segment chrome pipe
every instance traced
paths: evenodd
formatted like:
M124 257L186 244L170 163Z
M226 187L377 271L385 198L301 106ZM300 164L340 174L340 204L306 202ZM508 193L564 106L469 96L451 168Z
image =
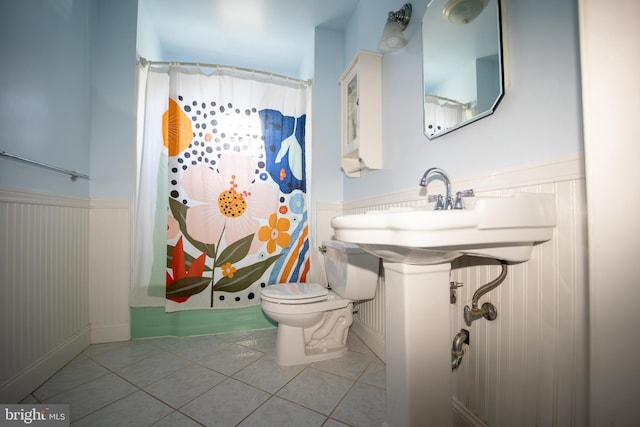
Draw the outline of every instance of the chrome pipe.
M501 262L501 267L502 267L500 275L495 279L479 288L474 294L472 298L472 307L477 309L478 305L478 300L485 294L498 287L501 283L506 277L507 273L507 266L505 262Z
M472 305L471 309L467 304L464 309L464 319L467 326L471 326L473 321L483 317L491 321L497 319L497 310L495 306L489 302L484 303L481 308L478 308L478 300L485 294L499 286L506 277L507 273L507 266L505 262L501 261L501 265L502 269L500 274L497 278L481 287L475 292L472 298Z
M452 358L452 370L456 369L460 366L463 357L465 353L463 348L463 344L469 344L469 330L461 329L459 333L455 335L452 346L452 352L451 350Z

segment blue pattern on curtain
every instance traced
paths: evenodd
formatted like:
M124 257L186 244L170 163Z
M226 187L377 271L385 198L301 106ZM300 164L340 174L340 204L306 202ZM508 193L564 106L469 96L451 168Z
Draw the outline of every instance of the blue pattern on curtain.
M278 183L280 190L284 193L290 193L296 189L306 193L305 174L305 148L303 143L305 130L306 116L304 115L296 119L283 116L281 112L274 110L263 110L259 112L263 127L263 134L265 138L267 165L268 171L274 181Z

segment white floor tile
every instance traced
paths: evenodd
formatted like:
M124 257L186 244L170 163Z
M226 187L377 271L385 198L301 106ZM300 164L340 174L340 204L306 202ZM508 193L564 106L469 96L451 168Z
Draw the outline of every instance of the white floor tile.
M74 423L74 427L131 427L148 426L163 418L172 412L171 408L145 393L141 391L138 391L101 409L85 417Z
M46 400L56 395L69 390L91 380L107 374L109 371L81 353L34 392L35 397L41 401Z
M180 357L193 361L198 361L221 349L232 344L221 335L206 335L208 336L184 337L172 337L159 339L151 341L156 345Z
M321 426L326 419L326 417L317 413L277 397L273 397L261 406L239 425L239 427L266 427L283 426L310 427Z
M234 374L264 356L266 354L238 344L231 344L210 354L199 361L200 364L229 376Z
M96 359L99 355L125 347L137 346L139 342L137 341L123 341L119 342L107 343L95 344L91 345L82 352L85 356ZM141 343L145 343L142 340Z
M383 362L376 358L371 362L362 375L359 380L361 382L381 388L386 388L386 367Z
M24 402L66 403L70 405L72 426L154 426L158 427L231 426L313 426L334 427L379 425L384 416L385 366L357 336L351 333L348 339L349 353L343 357L309 365L282 367L274 360L277 329L271 329L182 338L171 337L92 345L30 395Z
M38 404L39 402L32 393L26 397L19 403L24 404Z
M276 363L273 356L266 356L255 362L234 375L234 378L238 379L267 392L271 393L275 393L302 371L305 367L304 365L298 366L281 366Z
M154 424L153 423L153 427L199 427L202 425L196 422L184 415L178 412L174 412Z
M243 339L238 341L237 343L271 355L275 355L276 342L277 328L269 329L256 331L252 334Z
M236 342L249 336L254 334L257 331L236 331L232 332L224 333L214 335L228 342Z
M219 426L224 427L233 426L240 422L271 396L262 391L233 379L228 379L181 408L181 412L207 426Z
M386 415L386 396L384 390L364 383L356 383L346 396L331 415L331 417L347 424L358 426L380 426L385 419Z
M197 365L189 365L158 381L147 386L144 390L164 402L175 408L180 407L204 393L227 378L225 376L204 367Z
M127 366L117 371L119 375L139 387L144 387L186 366L190 363L188 360L163 352L149 357Z
M344 424L332 419L328 419L323 425L322 427L350 427L346 424Z
M342 357L319 362L311 363L311 367L327 372L333 373L353 380L357 379L364 371L375 355L370 354L365 354L349 351Z
M103 352L92 358L97 362L109 369L114 370L114 371L120 369L146 358L161 352L161 350L142 341L132 341L120 346L116 346L108 351Z
M351 380L336 375L310 368L307 368L302 372L276 394L281 397L313 410L329 415L349 389L353 383Z
M347 338L347 346L350 351L354 351L359 353L368 354L374 354L372 350L354 333L350 331Z
M114 374L111 373L85 383L77 387L46 400L45 403L58 403L70 405L70 417L73 422L126 396L133 393L138 390L135 386L122 379Z

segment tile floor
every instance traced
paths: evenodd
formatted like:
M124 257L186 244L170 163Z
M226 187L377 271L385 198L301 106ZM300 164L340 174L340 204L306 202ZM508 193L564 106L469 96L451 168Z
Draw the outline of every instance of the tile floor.
M170 427L193 426L293 426L380 426L385 416L385 381L384 364L354 333L349 334L347 355L342 358L295 367L280 367L274 360L276 329L180 338L172 337L137 340L129 342L92 345L30 395L24 402L70 404L72 426L163 426Z

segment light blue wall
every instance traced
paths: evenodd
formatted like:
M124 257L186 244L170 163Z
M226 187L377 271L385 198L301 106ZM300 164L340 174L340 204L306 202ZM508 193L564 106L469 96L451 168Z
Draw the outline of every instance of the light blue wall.
M112 198L131 198L134 179L135 127L134 104L137 0L105 0L51 1L35 0L3 1L0 5L0 53L4 63L0 70L0 149L21 156L90 175L92 180L72 182L67 176L7 159L0 159L0 186L77 197Z
M446 170L453 178L466 176L531 162L547 160L583 151L580 94L577 7L575 0L508 0L508 36L511 86L495 114L430 142L422 133L422 111L421 78L422 68L420 26L427 2L413 2L414 16L406 31L410 39L408 46L399 51L385 54L383 61L383 170L364 172L360 178L344 178L344 197L347 201L416 187L418 193L418 180L427 167L438 166ZM345 32L345 66L359 49L378 51L376 45L388 11L399 9L402 4L385 0L361 1Z
M315 54L312 105L313 124L312 129L312 160L311 195L315 200L332 202L342 200L342 173L340 169L340 144L336 142L340 140L340 100L339 79L344 70L343 60L344 54L344 33L339 31L316 28L314 50Z
M150 15L150 13L144 2L138 2L137 25L137 35L136 46L139 54L149 59L161 60L162 56L162 49L156 33L153 29L153 24Z
M288 51L291 46L280 46L271 41L270 54L266 55L262 52L256 55L253 50L251 30L245 33L246 39L236 40L225 35L208 36L208 44L194 43L188 48L184 48L184 35L191 37L201 37L198 27L184 18L194 13L200 15L209 22L212 27L220 27L228 23L224 16L225 2L220 0L200 1L179 1L158 3L153 0L139 0L137 48L139 55L152 61L209 64L215 64L259 70L300 79L311 79L313 75L313 28L309 28L305 35L299 39L291 39L285 40L297 48L292 52ZM164 16L175 14L177 18L172 24L175 28L171 35L176 37L163 37L156 32L156 27L163 19L158 17L158 10L164 10ZM240 28L250 28L255 23L249 23L255 15L259 17L262 13L260 10L238 17L236 24ZM281 26L288 25L284 16L278 23L267 23L268 25ZM287 51L286 55L295 61L280 61L282 53ZM309 49L301 50L299 46L305 46ZM273 33L277 35L278 29L274 28ZM264 12L267 17L271 13ZM151 18L155 14L155 20Z
M0 5L0 56L2 63L0 70L0 150L31 159L87 174L90 172L90 126L91 122L90 77L90 52L92 3L88 1L69 2L32 0L8 1L3 0ZM0 157L0 186L86 198L89 193L89 182L81 179L74 183L65 175Z
M94 24L94 35L91 52L91 67L92 71L91 88L92 107L91 114L91 189L90 194L92 198L119 198L128 199L132 197L135 179L135 136L136 132L135 105L137 0L94 0L95 7Z

